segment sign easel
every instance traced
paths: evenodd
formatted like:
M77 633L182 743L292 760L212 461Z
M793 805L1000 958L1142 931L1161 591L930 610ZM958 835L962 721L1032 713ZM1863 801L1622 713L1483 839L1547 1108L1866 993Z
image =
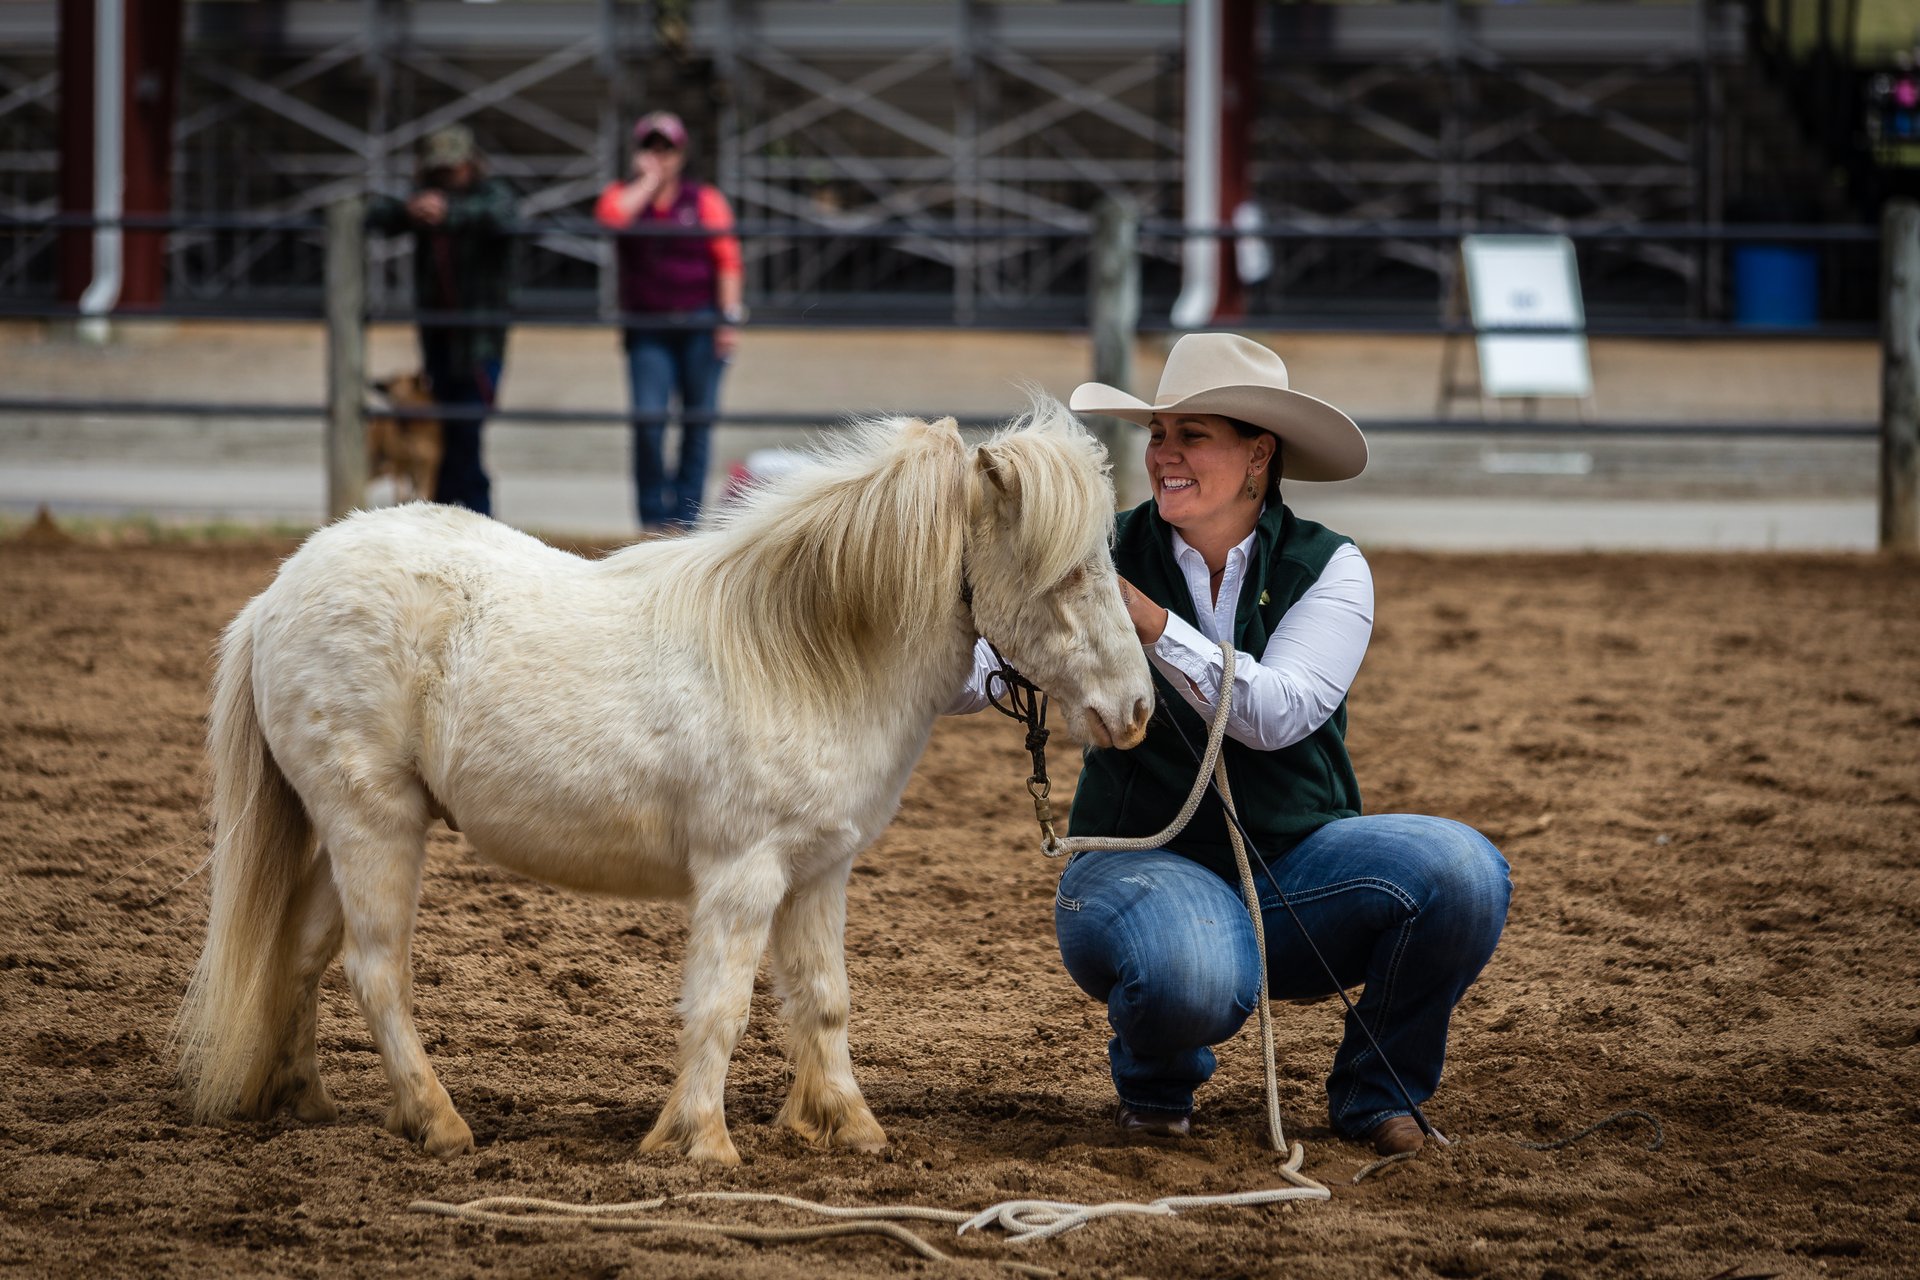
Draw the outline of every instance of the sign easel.
M1520 399L1528 418L1535 416L1540 398L1574 399L1582 421L1592 417L1593 390L1574 246L1566 237L1553 235L1469 235L1463 237L1446 309L1449 322L1470 321L1477 358L1476 376L1470 381L1458 371L1458 351L1467 334L1449 331L1443 351L1438 416L1447 418L1453 401L1478 396L1482 418L1494 417L1497 402ZM1516 332L1537 327L1542 333Z

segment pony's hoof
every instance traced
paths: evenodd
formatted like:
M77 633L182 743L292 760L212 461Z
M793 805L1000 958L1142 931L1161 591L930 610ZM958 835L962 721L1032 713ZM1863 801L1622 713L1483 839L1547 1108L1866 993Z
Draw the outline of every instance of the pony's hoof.
M311 1123L330 1123L338 1119L338 1110L324 1084L313 1073L278 1077L260 1093L256 1102L242 1113L249 1118L268 1121L283 1110L290 1111L299 1121Z
M779 1118L779 1123L790 1129L810 1145L820 1148L837 1148L869 1153L880 1152L888 1144L885 1132L867 1107L862 1105L835 1115L817 1114L805 1115L790 1106Z
M735 1167L741 1165L741 1159L729 1136L722 1132L717 1139L697 1140L688 1147L686 1154L691 1161L725 1167Z
M302 1122L317 1124L335 1123L339 1115L338 1108L323 1085L311 1089L294 1101L292 1108L294 1116Z
M470 1128L463 1119L456 1114L449 1112L435 1118L422 1138L422 1145L427 1153L437 1158L446 1159L470 1153L476 1148Z
M877 1153L885 1149L888 1140L882 1127L869 1111L852 1117L832 1134L832 1146L870 1154Z
M667 1152L682 1155L693 1161L729 1167L738 1166L741 1160L723 1124L702 1127L690 1134L682 1124L670 1123L664 1115L640 1143L641 1153Z
M443 1159L470 1152L475 1148L470 1128L451 1106L422 1121L397 1102L389 1111L386 1126L389 1131L405 1138L430 1155Z

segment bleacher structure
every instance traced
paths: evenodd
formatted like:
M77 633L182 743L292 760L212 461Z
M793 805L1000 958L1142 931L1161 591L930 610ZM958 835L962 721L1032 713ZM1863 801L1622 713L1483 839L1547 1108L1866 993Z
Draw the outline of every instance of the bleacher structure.
M1178 287L1183 143L1183 7L1171 3L805 0L501 0L196 0L187 4L172 166L177 214L308 214L358 189L405 190L418 141L442 123L470 123L496 171L519 187L529 219L573 218L522 252L522 305L560 310L605 305L607 244L581 222L600 186L626 164L626 129L640 109L666 105L686 117L695 136L694 170L718 181L747 227L792 226L807 234L748 238L749 293L760 316L982 322L1069 320L1083 314L1089 213L1104 195L1126 195L1143 209L1146 306L1163 309ZM1746 6L1727 2L1283 4L1225 0L1247 124L1246 194L1269 225L1385 224L1387 234L1276 242L1272 274L1238 300L1261 316L1434 316L1445 294L1454 251L1443 241L1390 234L1393 224L1634 226L1650 222L1714 223L1757 181L1818 179L1819 163L1784 115L1757 110ZM0 210L19 219L57 211L58 0L0 4ZM231 228L175 231L168 237L168 296L183 303L317 291L322 261L317 235ZM1603 246L1582 264L1592 308L1711 317L1725 307L1718 248L1638 241ZM0 295L52 294L54 232L0 235ZM375 307L405 298L407 244L376 241Z

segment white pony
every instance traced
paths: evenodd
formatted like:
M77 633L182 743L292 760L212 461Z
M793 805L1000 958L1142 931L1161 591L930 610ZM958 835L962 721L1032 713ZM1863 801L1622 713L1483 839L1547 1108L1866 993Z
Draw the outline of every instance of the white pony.
M699 532L586 561L464 510L419 504L357 514L314 534L224 632L211 713L213 855L209 932L176 1029L184 1080L195 1116L269 1115L285 1105L306 1121L337 1116L315 1060L316 987L338 951L395 1092L386 1126L441 1157L472 1149L472 1135L431 1068L412 1020L410 946L429 822L442 816L496 864L585 891L690 901L677 1079L643 1147L736 1164L721 1105L727 1064L746 1023L755 968L770 936L794 1076L780 1120L814 1144L878 1150L886 1140L851 1073L843 934L849 865L888 823L935 719L967 676L976 635L983 635L1066 708L1068 724L1098 744L1136 745L1153 704L1148 668L1122 605L1108 548L1114 509L1102 450L1058 403L1048 402L970 451L951 420L868 423L819 460L770 484Z

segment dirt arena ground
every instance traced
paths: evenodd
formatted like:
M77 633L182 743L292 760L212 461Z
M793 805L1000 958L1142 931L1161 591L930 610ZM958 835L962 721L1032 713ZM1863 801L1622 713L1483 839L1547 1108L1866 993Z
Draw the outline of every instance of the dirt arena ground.
M442 1078L476 1132L478 1153L439 1164L381 1129L387 1087L337 967L323 992L320 1060L344 1115L335 1126L189 1124L171 1082L165 1042L204 920L202 737L210 648L218 629L271 575L285 544L107 546L0 542L0 1272L12 1275L770 1276L948 1274L877 1238L773 1248L698 1238L475 1227L404 1212L410 1200L518 1193L604 1202L707 1187L777 1191L838 1203L909 1202L969 1209L1024 1195L1100 1201L1278 1185L1262 1137L1258 1051L1250 1031L1226 1048L1189 1146L1130 1147L1105 1125L1104 1016L1060 971L1049 926L1054 867L1036 854L1017 730L991 714L941 725L890 830L855 868L849 922L856 1069L893 1145L877 1158L816 1153L771 1127L783 1086L780 1030L764 993L731 1072L728 1110L745 1165L715 1172L635 1151L669 1085L681 925L677 907L571 897L487 868L451 833L435 834L416 950L419 1019ZM1480 825L1508 852L1518 889L1504 945L1457 1014L1450 1069L1431 1114L1459 1143L1349 1186L1368 1154L1326 1132L1320 1084L1338 1029L1334 1006L1280 1007L1285 1111L1332 1203L1104 1222L1016 1255L1067 1274L1118 1276L1913 1276L1920 1266L1920 569L1872 559L1381 556L1377 639L1352 698L1353 748L1370 809L1440 813ZM1667 1143L1655 1154L1625 1125L1554 1153L1520 1149L1627 1106L1658 1113ZM984 1277L1010 1249L972 1236L941 1240Z

